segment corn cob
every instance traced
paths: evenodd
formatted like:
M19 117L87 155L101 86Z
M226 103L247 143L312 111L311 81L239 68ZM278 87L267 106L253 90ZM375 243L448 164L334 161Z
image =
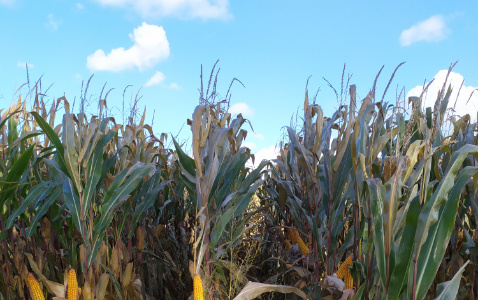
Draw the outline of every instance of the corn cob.
M133 266L133 263L131 262L129 262L123 274L122 282L123 286L123 287L127 287L131 282Z
M342 279L347 273L350 274L349 267L352 263L352 255L350 255L339 267L337 273L336 272L337 278Z
M204 300L204 296L202 282L201 278L199 274L196 274L194 277L193 285L194 291L194 300Z
M300 249L303 255L303 256L307 256L309 254L309 250L308 248L303 241L301 237L297 234L297 241Z
M34 300L45 300L45 299L41 290L40 286L38 282L35 278L30 272L28 275L28 277L29 287L31 295L33 299Z
M307 256L309 252L309 250L308 248L303 241L298 232L295 228L294 231L294 236L295 242L297 242L301 251L304 256Z
M289 249L291 246L291 242L290 244L289 240L285 240L285 245L286 249Z
M292 242L290 243L295 244L295 233L293 229L288 229L287 232L287 238Z
M69 271L68 276L68 280L67 299L70 300L76 300L78 295L78 285L76 273L74 269L72 267Z
M344 282L345 284L344 289L352 289L353 287L353 278L349 270L345 275L344 278Z

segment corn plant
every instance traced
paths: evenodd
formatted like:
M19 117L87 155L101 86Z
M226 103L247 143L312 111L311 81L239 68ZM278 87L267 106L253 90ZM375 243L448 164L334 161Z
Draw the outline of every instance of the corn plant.
M281 157L276 160L271 179L263 188L267 196L276 201L277 209L284 212L284 221L289 227L293 223L304 233L312 232L316 241L311 258L304 260L306 268L312 260L315 285L321 281L323 273L331 276L340 261L346 253L353 253L356 294L357 298L422 299L427 295L441 264L455 224L455 219L463 188L469 185L477 170L473 159L464 168L463 163L471 154L476 156L478 148L474 145L455 142L458 132L464 129L473 144L472 132L463 128L454 130L452 138L443 136L441 129L451 91L444 88L438 96L434 109L427 109L427 115L422 115L419 98L410 98L414 108L410 120L406 121L403 113L397 110L390 110L391 106L384 101L376 102L373 91L363 100L358 113L355 112L356 102L355 86L350 86L350 106L342 106L331 118L324 118L321 107L315 104L310 105L307 93L304 105L303 126L299 134L291 127L287 128L289 142L281 148ZM460 279L458 275L444 285L458 286ZM470 117L466 117L454 124L463 126ZM333 129L337 130L336 138L330 144ZM322 286L326 288L331 281L325 281ZM463 273L465 265L460 269L457 274Z

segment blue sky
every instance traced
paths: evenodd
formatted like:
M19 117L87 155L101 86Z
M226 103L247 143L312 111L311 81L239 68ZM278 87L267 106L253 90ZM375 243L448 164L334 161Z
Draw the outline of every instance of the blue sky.
M180 138L185 141L191 134L185 123L198 103L200 65L207 76L218 58L220 70L218 92L224 96L232 78L238 78L245 86L233 84L231 104L234 112L242 111L252 123L255 133L249 135L246 141L253 151L266 157L280 138L284 126L290 124L291 116L302 108L306 81L310 75L309 90L311 94L320 88L316 101L329 117L338 106L335 96L322 77L326 78L339 90L343 64L352 76L351 83L356 84L359 98L365 97L381 67L386 65L378 82L378 93L380 97L395 67L401 62L406 61L397 73L387 95L387 101L395 102L397 90L404 88L407 94L419 92L423 81L441 77L439 72L458 60L452 79L457 91L462 80L466 80L460 96L466 100L473 89L478 86L478 5L473 1L448 2L425 1L326 1L130 0L46 1L0 0L0 23L2 42L0 46L0 109L9 106L18 96L17 90L26 80L25 62L29 64L30 81L34 82L42 76L43 89L53 84L45 99L53 99L65 95L71 105L75 99L77 111L82 82L94 74L88 93L91 105L89 111L95 114L97 101L104 83L107 90L114 88L106 100L111 111L120 121L124 89L129 85L125 96L127 105L141 87L140 111L147 106L146 121L150 123L154 113L154 131L176 134L184 124ZM477 111L478 97L473 97L470 102L461 106L464 112ZM20 92L24 96L28 92L24 87Z

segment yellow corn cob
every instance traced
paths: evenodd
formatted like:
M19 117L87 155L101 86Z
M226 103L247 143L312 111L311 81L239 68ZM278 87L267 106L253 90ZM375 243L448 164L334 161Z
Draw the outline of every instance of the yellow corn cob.
M294 227L293 228L293 235L296 239L297 236L299 236L298 230ZM297 242L295 239L294 242Z
M202 282L201 278L199 274L196 274L194 277L193 283L194 293L194 300L204 300L204 296Z
M308 247L307 247L298 233L296 231L295 238L296 236L296 240L303 255L306 256L308 255L309 251Z
M293 243L291 244L295 244L295 233L293 229L288 229L287 232L287 238Z
M350 275L349 267L352 263L352 255L350 255L339 267L337 273L336 272L337 278L342 279L348 272Z
M291 242L290 244L289 240L285 240L285 245L286 249L289 249L291 246Z
M353 287L353 278L349 270L348 269L344 277L344 281L345 285L344 289L352 289Z
M69 271L68 276L68 280L67 299L70 300L77 300L78 292L78 285L76 273L74 269L72 267Z
M28 275L28 277L29 287L31 295L33 299L34 300L45 300L45 299L41 290L40 286L38 282L35 278L30 272Z
M302 252L302 255L307 256L308 253L309 255L309 250L300 236L298 230L294 228L293 232L294 238L294 242L298 242L296 243L299 244L300 252Z

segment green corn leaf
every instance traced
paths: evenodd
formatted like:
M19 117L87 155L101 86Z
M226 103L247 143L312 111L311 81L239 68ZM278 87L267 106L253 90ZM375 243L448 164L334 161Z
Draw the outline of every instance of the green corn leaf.
M156 187L147 193L140 203L136 207L131 220L128 238L131 238L134 233L134 231L139 220L144 214L147 210L153 206L161 190L163 190L165 186L172 181L163 181ZM169 200L165 202L165 205L168 201L172 202Z
M34 116L35 120L43 131L44 131L48 138L55 147L56 147L57 151L58 164L61 170L66 174L68 174L64 157L64 148L58 136L55 132L45 120L36 112L32 112L30 113Z
M145 165L139 162L128 169L124 169L121 173L117 175L115 179L112 183L105 196L101 210L101 215L95 220L93 228L93 239L91 245L92 249L88 255L87 262L88 268L96 258L96 254L104 238L104 234L111 222L117 209L119 208L121 204L129 198L131 193L135 190L138 185L148 173L154 169L154 164Z
M461 279L466 267L470 262L471 261L467 261L459 270L453 277L450 281L445 282L438 284L437 289L438 296L434 299L437 300L441 300L456 299L456 298L460 284Z
M450 163L443 179L433 193L430 199L426 201L419 216L417 231L414 242L414 246L413 259L416 260L419 255L421 248L426 240L431 226L435 224L438 220L440 207L447 201L450 192L455 184L455 177L460 169L465 158L472 153L478 153L478 146L467 144L455 152L453 154L451 158ZM421 285L422 276L417 276L417 286Z
M65 203L67 207L72 218L74 224L80 233L86 243L87 239L88 241L86 227L84 231L83 225L84 220L82 218L83 214L82 212L80 200L74 188L73 183L70 178L66 178L63 184L63 191Z
M422 299L433 282L434 279L443 258L454 227L461 192L465 186L478 171L478 167L467 167L462 169L456 178L454 185L448 196L448 200L439 211L438 221L429 230L427 239L423 246L419 256L417 275L417 299Z
M64 154L64 158L65 164L69 172L68 171L69 176L74 184L75 190L79 193L81 193L83 189L80 178L80 171L78 163L78 149L76 148L75 137L75 124L72 114L65 114L63 118L63 143L65 150ZM84 201L81 198L80 201Z
M173 137L173 142L175 146L176 150L182 169L183 167L183 172L187 172L191 177L195 178L196 174L196 169L194 160L189 156L185 153L183 151L180 146Z
M398 299L401 290L404 284L406 276L410 267L413 268L413 264L410 264L414 243L413 244L417 226L418 217L420 210L420 202L418 194L411 202L405 218L406 225L403 231L400 243L396 257L396 263L391 275L388 290L387 299Z
M28 168L30 160L33 154L34 146L31 146L24 152L21 155L15 162L11 168L6 176L6 182L1 185L0 198L0 207L12 196L15 190L18 185L21 178L24 174Z
M12 212L8 218L5 226L5 230L10 229L13 225L13 224L17 217L24 213L31 203L38 199L45 199L49 195L51 191L55 186L54 182L47 181L49 182L43 182L33 187L30 191L28 195L23 201L19 208Z
M102 174L103 158L104 149L111 140L116 133L115 131L109 131L107 134L102 136L96 145L94 145L95 149L92 155L89 157L87 165L87 176L88 180L85 188L83 202L83 212L88 214L90 205L94 198L96 193L96 188Z
M57 187L48 195L48 196L45 200L45 201L38 209L31 223L30 228L29 226L26 233L27 237L31 237L33 233L37 231L37 227L36 225L39 220L44 216L45 216L48 211L52 205L55 201L59 200L62 193L62 189Z
M375 249L376 259L378 268L382 282L382 286L386 284L388 275L386 272L386 263L384 239L383 216L383 200L385 196L385 188L379 179L370 179L366 180L367 186L366 190L368 193L372 213L373 227L372 225L373 237L373 241Z

